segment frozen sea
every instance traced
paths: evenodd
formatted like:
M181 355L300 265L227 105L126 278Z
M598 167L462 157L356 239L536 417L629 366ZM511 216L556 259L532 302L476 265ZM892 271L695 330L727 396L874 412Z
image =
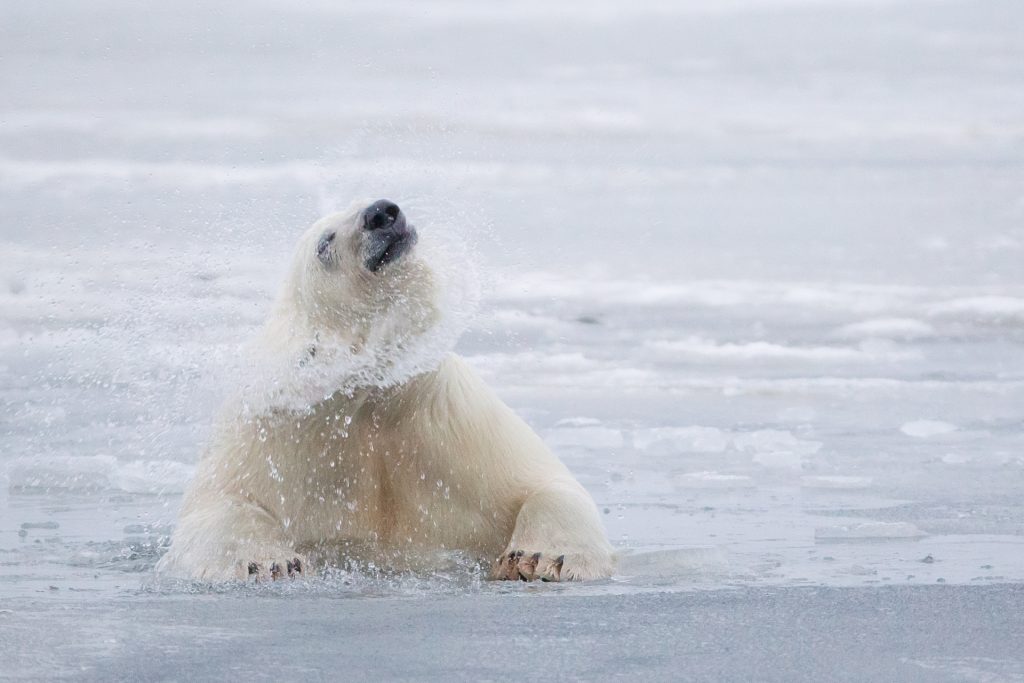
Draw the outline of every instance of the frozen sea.
M609 0L507 3L381 0L345 2L149 3L0 3L0 679L209 679L302 676L307 679L560 677L713 680L1024 680L1024 5L1017 0ZM572 586L492 584L458 561L428 576L335 570L301 583L219 589L155 581L152 575L240 347L262 321L296 237L316 218L359 197L387 197L401 204L422 235L465 263L459 318L472 313L457 348L547 441L595 497L621 560L613 580Z

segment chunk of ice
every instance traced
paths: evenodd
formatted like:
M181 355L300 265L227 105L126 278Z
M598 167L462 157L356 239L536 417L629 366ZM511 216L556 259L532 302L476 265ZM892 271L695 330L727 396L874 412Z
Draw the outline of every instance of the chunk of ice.
M603 449L612 448L621 448L624 444L624 439L621 430L603 426L598 423L585 426L563 427L556 427L546 432L545 439L549 446L554 447Z
M757 453L752 458L753 462L764 467L779 469L799 470L802 466L803 460L803 456L798 453L794 453L789 451L773 451Z
M633 431L633 445L640 450L656 452L688 453L695 452L723 452L728 446L729 440L720 429L709 427L693 426L689 427L660 427Z
M947 434L957 430L956 426L946 422L931 420L916 420L904 424L900 427L900 431L905 435L917 438L928 438Z
M684 474L676 477L675 481L684 488L754 488L754 483L751 477L743 475L725 474L713 471L698 471Z
M870 487L873 481L872 477L828 475L830 476L807 476L801 477L801 486L807 488L830 489L861 489Z
M914 339L934 336L935 330L933 326L922 321L910 318L875 318L851 324L842 327L835 332L837 337L849 339L860 339L878 337L900 339Z
M734 443L737 449L745 451L760 452L770 452L779 451L802 455L812 455L818 452L823 444L817 441L799 439L790 432L782 430L760 430L734 436Z
M912 523L904 522L876 522L872 521L840 526L820 527L815 530L815 538L822 540L861 539L905 539L920 538L928 535Z
M694 574L720 574L729 570L729 564L726 554L719 547L694 547L625 553L619 557L618 571L624 575L654 577L669 577Z
M99 455L95 456L57 456L33 458L19 458L13 461L7 470L9 490L18 491L59 490L80 491L120 490L125 492L154 494L183 492L195 469L189 464L166 460L121 462L112 456Z

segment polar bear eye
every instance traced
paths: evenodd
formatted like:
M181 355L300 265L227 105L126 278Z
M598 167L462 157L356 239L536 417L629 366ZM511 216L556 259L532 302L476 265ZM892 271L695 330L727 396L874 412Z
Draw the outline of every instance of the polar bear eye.
M320 260L326 264L332 261L332 255L330 247L336 236L336 231L330 231L323 234L319 240L317 246L317 255Z

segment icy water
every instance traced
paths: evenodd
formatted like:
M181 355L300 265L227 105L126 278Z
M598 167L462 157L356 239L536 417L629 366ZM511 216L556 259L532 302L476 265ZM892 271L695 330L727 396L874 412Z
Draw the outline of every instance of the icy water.
M95 617L109 601L155 609L203 587L155 584L151 578L239 347L262 321L296 237L317 217L358 197L388 197L400 203L427 240L465 254L479 284L480 307L457 348L546 439L595 497L621 558L619 576L596 585L529 589L587 599L665 591L952 584L1012 591L1024 578L1024 6L1016 1L665 1L509 4L454 2L252 3L218 6L6 2L0 9L0 602L0 620L72 607ZM473 567L457 562L430 577L335 571L300 585L231 590L234 599L403 597L432 601L446 595L504 599L527 589L487 584Z

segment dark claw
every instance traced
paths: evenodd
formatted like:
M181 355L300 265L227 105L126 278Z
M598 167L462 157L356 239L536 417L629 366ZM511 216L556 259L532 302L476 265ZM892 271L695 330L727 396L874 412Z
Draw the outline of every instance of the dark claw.
M531 580L531 576L535 577L537 568L542 554L541 552L536 552L527 560L525 562L521 562L519 566L527 568L527 574L520 570L519 573L520 580L527 581Z
M506 579L510 579L514 578L514 573L516 564L515 559L515 552L509 554L503 563L504 565L503 569L504 575L502 578Z
M561 574L563 567L565 556L564 554L558 557L553 564L554 572L555 577L559 580L561 580Z

